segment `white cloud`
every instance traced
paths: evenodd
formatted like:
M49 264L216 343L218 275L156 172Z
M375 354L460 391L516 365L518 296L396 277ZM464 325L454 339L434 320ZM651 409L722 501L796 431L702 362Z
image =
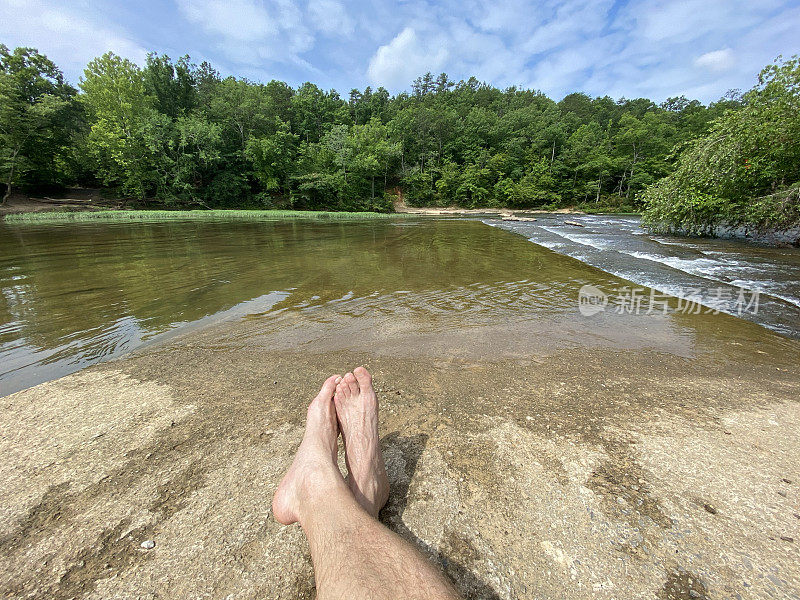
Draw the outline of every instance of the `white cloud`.
M598 66L598 57L608 55L609 49L606 44L595 40L569 45L560 50L551 53L544 58L538 61L526 86L540 90L549 95L557 95L561 90L568 89L579 91L586 79L585 72L591 68Z
M545 22L535 28L526 39L521 41L524 51L532 54L549 51L597 36L604 26L605 22L605 17L613 2L609 0L586 2L575 0L560 3L555 6Z
M404 30L392 40L379 47L372 57L366 74L372 83L381 83L393 89L404 88L417 76L429 70L433 72L443 70L456 79L472 76L499 86L518 85L540 89L548 93L557 94L566 86L576 86L585 80L585 72L603 60L603 53L616 49L613 44L599 36L606 25L606 16L613 4L612 0L548 0L537 2L529 0L512 0L502 3L486 0L459 3L454 0L445 0L437 5L420 0L410 0Z
M479 28L487 31L502 32L514 31L520 28L526 29L538 21L541 16L546 13L547 8L538 8L534 10L530 4L529 0L507 0L500 2L489 0L475 7L474 15L469 15L471 21L475 23Z
M380 47L370 61L368 68L368 74L370 81L374 84L396 89L406 87L415 78L421 74L430 71L435 72L441 68L447 57L447 52L442 43L443 40L430 40L426 43L419 39L414 29L407 27L387 44Z
M310 0L308 6L308 13L311 20L314 25L318 30L328 34L349 35L353 33L354 29L354 22L348 14L342 4L335 0Z
M264 7L248 0L230 0L224 3L213 0L181 0L180 5L187 19L199 25L209 32L233 40L252 42L277 33L273 20Z
M795 0L685 0L680 2L593 0L371 0L362 3L343 0L177 0L173 3L145 3L140 7L115 12L91 0L0 0L0 40L7 44L37 46L55 60L75 82L87 60L110 49L139 62L144 58L143 42L176 56L186 53L209 60L227 73L265 80L276 76L296 85L307 79L341 91L373 83L400 92L425 71L446 72L455 80L473 76L501 87L518 84L542 90L556 99L572 91L616 97L647 96L657 101L682 93L709 102L732 87L747 88L754 84L756 73L779 54L787 56L800 52L800 7Z
M146 50L135 40L124 32L94 21L88 16L63 8L50 6L45 2L33 0L0 0L0 12L4 16L0 21L0 40L10 47L21 46L35 47L58 65L73 84L77 84L84 67L92 59L110 51L141 64L146 56Z
M731 69L735 64L734 52L729 48L708 52L700 56L694 60L694 65L716 72L722 72Z
M229 0L222 2L215 0L179 0L179 7L187 19L218 39L219 50L234 61L247 64L257 64L264 60L293 63L308 67L307 63L298 56L314 46L314 37L306 25L302 13L291 0Z

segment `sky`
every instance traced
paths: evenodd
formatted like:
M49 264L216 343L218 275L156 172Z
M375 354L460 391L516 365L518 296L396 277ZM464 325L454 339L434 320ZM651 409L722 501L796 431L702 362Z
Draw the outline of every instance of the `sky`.
M347 96L351 88L384 86L394 93L409 89L413 79L427 71L448 74L453 81L472 76L502 88L513 85L540 90L556 100L576 90L593 96L646 97L656 101L681 95L707 102L718 99L729 90L752 88L760 69L781 54L787 57L800 52L800 0L548 0L535 2L523 0L133 0L0 0L0 44L35 47L57 63L72 84L77 84L87 61L109 50L143 65L148 50L176 58L188 53L195 63L207 60L222 73L264 82L278 78L296 87L307 80Z

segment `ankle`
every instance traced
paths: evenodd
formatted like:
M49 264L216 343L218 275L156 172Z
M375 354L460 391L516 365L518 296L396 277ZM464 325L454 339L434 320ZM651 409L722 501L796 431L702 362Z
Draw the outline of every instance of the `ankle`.
M305 475L298 490L299 510L299 522L304 523L304 516L317 511L321 504L333 502L342 494L350 494L349 488L336 465L322 465L318 468L311 470Z

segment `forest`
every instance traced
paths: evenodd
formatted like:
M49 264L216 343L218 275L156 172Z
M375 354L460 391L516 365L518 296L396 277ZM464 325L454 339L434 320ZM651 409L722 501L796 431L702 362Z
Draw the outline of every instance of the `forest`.
M796 58L766 67L754 88L743 94L734 90L708 106L680 95L658 104L645 98L616 99L572 93L557 102L536 91L511 87L502 90L473 78L454 82L445 74L424 74L411 84L410 91L391 95L385 88L353 90L345 97L307 82L296 88L277 80L262 83L220 75L210 64L150 53L143 67L110 52L89 62L77 89L68 83L56 64L34 49L0 47L0 178L6 186L4 200L17 188L30 193L76 185L100 188L143 208L264 208L355 211L391 211L397 198L416 206L506 207L514 209L572 206L621 211L643 211L653 228L704 231L723 221L785 227L798 222L797 183L800 179L799 123L800 69Z

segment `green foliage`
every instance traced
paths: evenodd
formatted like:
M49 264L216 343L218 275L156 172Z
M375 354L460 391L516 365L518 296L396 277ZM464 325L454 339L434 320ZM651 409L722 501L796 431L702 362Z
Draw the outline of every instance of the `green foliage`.
M645 221L652 229L664 231L683 231L696 234L712 234L720 227L743 227L766 230L787 229L800 226L800 205L797 200L800 183L800 71L800 59L794 58L766 67L760 74L758 84L743 97L743 106L737 110L728 110L715 120L706 134L688 143L680 154L675 171L648 188L642 197L646 207Z
M186 114L196 106L197 100L197 84L196 67L190 63L188 56L181 57L174 65L168 56L159 56L155 53L150 53L147 57L147 64L144 70L144 81L148 95L154 98L154 106L162 113L174 119Z
M291 133L289 124L278 119L277 118L273 134L250 139L245 148L245 157L252 163L254 175L261 183L265 191L290 193L290 179L293 169L298 137Z
M74 100L76 90L65 83L61 72L52 61L30 48L17 48L12 52L0 43L0 177L5 186L3 202L9 197L15 184L29 184L43 186L59 184L65 176L70 158L67 148L72 140L72 131L80 121L80 111Z
M501 90L472 78L456 82L445 75L424 74L413 82L410 92L391 96L384 88L351 90L346 100L309 82L295 89L278 80L263 84L220 75L209 64L151 53L143 67L109 53L88 63L79 94L67 85L54 64L31 49L17 49L12 53L3 47L0 85L0 171L8 185L101 184L121 195L161 206L217 208L258 207L353 211L392 211L388 190L398 188L410 205L534 208L581 204L594 210L639 208L642 191L649 187L648 198L671 197L678 182L692 179L679 172L656 184L675 170L675 148L700 148L694 140L708 134L710 124L724 115L747 115L761 106L740 129L751 137L735 157L709 159L727 173L747 154L750 166L724 186L719 177L692 196L696 214L709 221L716 217L704 208L741 191L741 198L752 198L749 189L759 189L761 201L747 205L751 219L764 219L770 208L793 196L779 193L795 182L783 166L797 159L797 129L786 124L785 115L796 109L776 82L786 76L782 70L766 71L757 95L731 96L708 106L679 96L658 105L644 98L617 100L572 93L557 103L538 92L512 87ZM774 130L759 132L750 124L753 117L776 123Z
M170 118L154 109L154 98L146 93L145 78L141 69L129 60L108 53L88 63L80 86L84 93L81 98L86 106L92 123L87 142L87 147L99 178L105 185L118 187L123 194L142 199L159 183L158 163L166 141L165 129L170 127Z

